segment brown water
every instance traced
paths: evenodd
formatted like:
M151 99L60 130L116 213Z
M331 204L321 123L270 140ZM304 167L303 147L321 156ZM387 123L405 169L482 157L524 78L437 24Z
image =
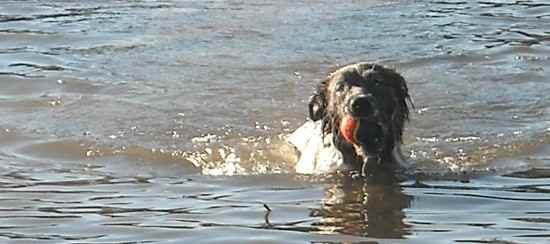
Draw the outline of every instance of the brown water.
M52 1L2 1L0 7L0 243L549 243L550 235L550 71L550 4L545 1L285 1ZM340 176L300 176L293 173L292 163L296 156L283 142L285 136L305 120L306 101L314 86L335 66L360 61L376 61L396 68L408 81L416 108L405 134L404 154L417 167L410 180L364 182Z

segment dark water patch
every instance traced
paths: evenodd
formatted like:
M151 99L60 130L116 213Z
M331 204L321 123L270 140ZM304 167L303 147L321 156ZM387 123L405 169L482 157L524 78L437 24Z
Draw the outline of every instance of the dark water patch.
M179 209L175 210L152 209L146 208L127 208L119 207L89 206L79 206L77 207L50 207L40 208L36 210L38 211L47 213L66 214L74 214L78 215L87 214L94 214L110 216L115 216L118 214L123 214L139 212L139 213L156 212L160 213L164 212L173 213L183 211Z
M108 185L123 184L146 184L151 183L145 178L141 177L137 177L134 179L115 179L106 175L103 179L78 180L74 180L54 181L43 181L32 184L25 185L26 187L35 186L57 186L55 185L62 186L73 187L91 185L110 184Z
M519 244L522 242L517 242L499 239L500 238L496 238L494 239L485 239L477 240L469 239L459 240L455 240L455 242L460 243L478 243L497 244Z
M52 48L51 51L55 53L68 53L84 55L106 55L110 53L123 53L128 52L142 48L146 47L146 44L129 44L127 45L106 45L92 46L84 48L59 47Z
M536 39L539 41L550 41L550 34L543 34L531 33L521 30L515 30L511 29L506 31L517 33L525 36L531 38Z
M27 51L27 47L16 47L14 48L8 48L0 49L0 54L16 53L25 51L26 49Z
M78 242L81 244L92 244L90 243L97 244L142 244L151 243L155 243L155 241L152 241L143 240L139 241L131 241L129 242L125 241L119 242L115 241L111 242L102 242L104 241L99 242L95 241L96 242Z
M47 193L56 194L74 194L91 193L100 194L105 193L105 194L109 193L113 193L114 192L104 191L80 190L14 190L0 189L0 193L6 193L4 194L12 193L21 194L19 193L36 194L36 193L43 194L49 194Z
M550 238L550 234L529 234L525 235L519 235L516 237L532 238Z
M10 239L23 239L39 241L40 240L57 240L76 241L92 239L95 239L103 237L105 235L87 236L73 236L56 234L48 235L31 234L15 233L9 232L11 233L4 233L0 232L0 236Z
M9 64L8 67L26 67L33 68L40 71L63 71L67 69L63 67L56 65L43 65L28 63L11 63L13 64Z
M187 230L191 229L195 229L195 227L186 226L182 225L149 225L137 223L117 223L115 224L106 224L106 226L125 226L139 228L145 228L164 229Z
M494 2L490 1L479 1L477 2L483 6L481 7L494 8L503 8L517 6L521 6L530 8L541 7L550 6L550 4L534 1L517 1L513 3Z
M502 45L509 45L530 46L538 44L544 44L549 41L550 36L543 34L531 33L521 30L517 30L505 28L502 28L488 35L477 35L475 36L481 40L490 42L491 44L484 45L489 48L496 47Z
M99 8L82 8L80 9L66 9L66 12L57 13L41 14L32 15L24 16L17 15L13 16L7 15L0 15L0 22L28 21L42 20L47 21L51 21L51 19L56 19L70 17L84 16L101 15L109 14L110 15L117 14L112 12L98 12Z
M9 76L21 77L26 78L41 78L46 76L40 75L28 74L24 73L10 72L4 72L0 71L0 75Z
M511 197L493 196L484 195L470 194L460 194L454 193L456 194L452 194L452 195L468 197L479 198L484 198L500 200L515 201L534 201L549 202L550 200L550 198L515 198Z
M32 17L24 16L20 16L4 15L0 15L0 22L5 22L20 21L24 21L33 20L33 18Z
M56 53L48 51L34 49L31 47L16 47L12 48L8 48L0 49L0 54L24 54L28 53L35 54L50 56L50 55L54 56L59 54L56 54Z
M62 200L56 200L32 199L33 202L49 204L62 205L80 204L84 203L82 201L78 201ZM16 199L11 199L14 200Z
M140 4L133 4L126 6L130 8L145 9L158 9L173 8L174 6L174 4L164 3L152 3L146 4L148 3L144 3Z
M550 223L550 218L511 218L511 220L521 221L535 223Z
M53 32L41 31L26 29L0 29L0 34L25 34L44 35L53 35L58 33Z
M6 215L4 216L0 216L0 219L44 219L48 220L67 219L78 219L82 217L78 215L12 215Z
M545 179L550 178L550 169L544 168L533 168L526 171L516 172L509 174L508 174L504 176L511 177L519 178L536 179Z
M256 226L242 225L230 225L211 223L203 223L202 222L201 227L223 227L244 228L255 229L274 230L287 231L306 232L304 233L318 232L322 231L322 228L314 227L316 226L308 227L291 226L295 224L296 223L269 223L269 222L264 224ZM300 222L297 223L301 223L301 220Z

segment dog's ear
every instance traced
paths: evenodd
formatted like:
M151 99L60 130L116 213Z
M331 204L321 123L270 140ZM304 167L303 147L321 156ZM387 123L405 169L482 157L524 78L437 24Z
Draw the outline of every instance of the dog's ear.
M309 100L309 116L311 120L316 121L324 118L326 113L326 95L325 93L326 81L323 81L319 86L317 89L316 93L311 96Z
M404 123L409 119L409 104L414 108L410 97L405 79L401 75L394 71L390 69L389 74L393 82L393 87L395 96L394 97L396 106L394 109L392 116L393 131L397 141L401 141L403 131L404 127Z
M315 94L310 97L309 102L309 116L311 120L316 121L322 119L325 115L325 108L320 94Z

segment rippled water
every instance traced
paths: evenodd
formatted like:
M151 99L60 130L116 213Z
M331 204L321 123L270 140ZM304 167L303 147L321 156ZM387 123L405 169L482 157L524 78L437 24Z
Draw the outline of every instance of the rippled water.
M480 243L546 243L550 236L550 84L550 4L545 1L286 1L5 1L0 6L0 243ZM416 108L405 133L404 154L416 167L415 178L400 182L386 175L369 183L340 176L302 176L293 174L294 151L284 144L284 137L305 120L306 101L314 86L335 66L359 61L376 61L395 68L407 79Z

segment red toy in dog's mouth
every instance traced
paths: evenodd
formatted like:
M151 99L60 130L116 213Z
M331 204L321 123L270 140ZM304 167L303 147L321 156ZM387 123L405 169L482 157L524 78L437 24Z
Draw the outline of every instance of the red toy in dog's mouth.
M359 126L360 121L356 119L351 116L346 116L341 120L340 127L340 131L347 142L351 144L357 144L356 136L357 130Z
M358 118L350 115L346 115L341 119L339 127L340 133L344 140L348 143L358 148L362 148L364 155L371 154L376 154L380 153L383 149L385 137L383 136L387 133L384 126L372 119Z

